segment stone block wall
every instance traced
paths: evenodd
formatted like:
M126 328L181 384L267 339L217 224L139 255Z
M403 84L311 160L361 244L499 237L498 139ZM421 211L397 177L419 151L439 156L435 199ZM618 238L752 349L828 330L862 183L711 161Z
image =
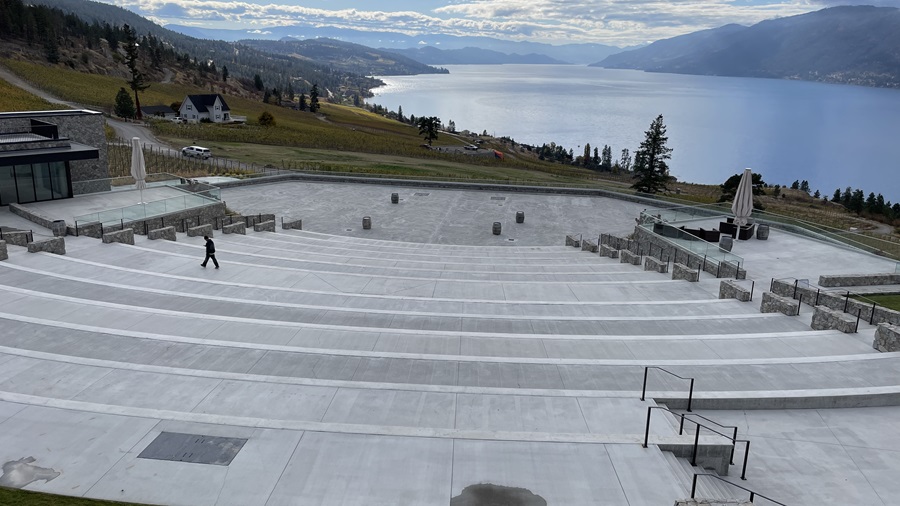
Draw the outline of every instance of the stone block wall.
M282 221L282 230L302 230L302 219L298 220Z
M660 260L650 256L646 256L644 263L644 271L654 271L660 273L668 273L668 263Z
M881 352L893 352L900 351L900 327L886 324L881 322L876 329L875 336L873 343L873 348Z
M885 273L881 274L855 274L833 275L823 275L819 277L818 285L825 287L860 286L874 286L881 285L900 284L900 273Z
M779 312L788 316L796 316L799 312L799 301L788 298L769 292L764 292L761 305L761 313L768 313Z
M148 233L148 238L151 240L164 240L175 241L177 240L175 228L172 226L151 230Z
M597 253L599 250L597 244L590 240L584 240L582 243L581 247L582 251L588 251L593 253Z
M65 239L61 237L34 242L28 243L28 253L47 252L62 255L66 254L65 245Z
M207 224L199 226L193 227L188 228L187 233L188 237L199 237L206 236L213 237L213 228L211 224Z
M572 235L567 235L565 240L565 244L566 246L570 246L578 248L581 247L581 240L578 236Z
M3 235L4 241L11 245L26 247L33 239L31 232L21 231L15 231L13 232L4 232Z
M619 251L620 263L629 263L633 265L640 265L641 261L641 256L624 249Z
M612 258L618 258L619 250L612 247L609 245L603 244L598 247L599 256L602 256Z
M720 282L719 299L733 298L743 302L750 301L751 295L750 290L739 285L735 281L729 280L724 280Z
M849 313L855 318L858 314L860 319L868 322L879 323L883 322L895 325L900 325L900 312L879 306L874 308L872 303L859 300L847 296L847 292L836 291L826 292L808 286L796 285L796 294L794 281L776 280L772 282L771 292L787 297L794 297L798 299L802 296L804 303L812 305L821 305L836 310Z
M0 261L7 260L8 258L8 252L7 245L5 241L0 241Z
M255 232L275 232L275 222L273 219L272 221L268 221L255 224L253 227Z
M838 330L845 333L855 333L857 330L856 318L848 314L841 311L837 311L824 306L815 306L810 328L814 330Z
M699 282L699 274L698 270L684 264L674 262L672 272L672 280L685 280L691 282Z
M223 226L222 229L223 234L235 234L246 235L246 226L244 222L236 222L231 224Z
M127 228L122 230L106 233L102 236L102 241L104 244L115 243L120 243L134 245L134 230Z
M248 215L242 217L244 221L246 227L250 227L255 225L261 223L268 221L275 221L275 214L258 214L256 215Z

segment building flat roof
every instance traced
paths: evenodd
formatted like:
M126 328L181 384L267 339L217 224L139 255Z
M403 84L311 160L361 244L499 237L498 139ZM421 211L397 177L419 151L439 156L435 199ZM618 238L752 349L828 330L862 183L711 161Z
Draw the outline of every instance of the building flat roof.
M21 164L48 163L48 162L82 160L99 159L99 149L79 143L70 142L68 146L50 147L46 148L8 151L0 151L0 166L5 166Z
M85 109L74 110L72 109L67 109L63 110L28 111L4 112L0 112L0 120L20 118L43 117L60 117L86 115L102 115L101 112Z

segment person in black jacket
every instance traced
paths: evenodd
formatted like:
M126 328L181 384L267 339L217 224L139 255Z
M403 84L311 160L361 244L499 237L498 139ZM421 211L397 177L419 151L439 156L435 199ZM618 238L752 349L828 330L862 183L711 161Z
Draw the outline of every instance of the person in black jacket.
M214 243L208 236L204 236L206 243L206 255L204 260L201 266L205 268L208 261L212 259L216 269L218 269L219 265L216 259L215 254L215 247Z

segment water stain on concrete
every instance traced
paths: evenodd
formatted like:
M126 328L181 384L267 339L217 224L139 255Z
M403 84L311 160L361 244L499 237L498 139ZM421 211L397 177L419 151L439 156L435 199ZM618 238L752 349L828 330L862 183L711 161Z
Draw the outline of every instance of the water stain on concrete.
M31 464L37 460L33 457L28 457L4 463L2 467L3 474L0 477L0 486L12 488L22 488L36 481L45 480L43 481L48 482L58 477L61 473L49 468L42 468Z
M486 483L467 486L458 496L451 498L450 506L547 506L547 501L541 497L524 488L510 487Z

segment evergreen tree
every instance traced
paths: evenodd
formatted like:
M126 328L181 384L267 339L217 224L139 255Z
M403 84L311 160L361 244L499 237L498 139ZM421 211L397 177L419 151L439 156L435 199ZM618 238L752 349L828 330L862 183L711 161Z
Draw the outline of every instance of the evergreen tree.
M287 94L288 98L292 103L295 97L295 92L292 86L292 82L291 84L289 81L287 89Z
M46 39L44 44L45 56L48 62L54 64L59 63L59 57L60 57L58 44L57 37L51 33Z
M847 186L841 196L841 203L845 208L850 209L850 205L852 198L853 193L852 188Z
M298 107L299 111L306 111L308 107L307 104L307 100L305 94L301 94L299 98Z
M800 188L800 182L799 180L795 180L791 185L790 189L797 190Z
M802 191L807 194L811 193L810 192L810 188L808 180L804 180L800 183L799 187L800 191Z
M831 200L832 202L836 202L837 203L841 202L841 191L839 187L838 189L836 189Z
M876 213L881 211L877 206L876 198L875 193L871 192L866 199L864 205L864 210L870 213Z
M612 169L612 156L611 147L607 145L604 145L601 156L601 161L600 165L602 170L608 171Z
M354 93L353 98L353 104L356 108L360 106L360 102L359 95ZM401 107L398 112L398 113L402 113L402 107ZM403 121L402 116L401 114L401 121Z
M125 35L125 42L126 64L131 74L132 79L126 82L134 93L135 116L138 120L142 120L142 113L139 98L139 92L146 90L150 85L146 82L143 74L137 67L139 56L139 50L135 30L126 24L124 25Z
M398 120L401 122L405 122L404 116L403 113L402 106L398 106L398 112L397 110ZM358 106L358 96L355 96L356 100Z
M659 115L651 124L650 128L645 133L645 139L641 144L639 150L635 153L634 166L634 177L637 181L631 187L641 192L654 194L666 189L667 184L670 178L666 161L671 158L672 149L666 146L667 139L666 132L666 127L663 122L663 116Z
M227 66L223 66L222 75L222 80L223 82L227 82L229 75L228 69Z
M601 156L600 158L599 148L595 147L593 150L593 155L591 163L592 163L592 168L598 168L600 165Z
M819 190L816 190L814 193L813 197L817 199L819 199L821 195Z
M860 189L856 189L852 193L849 204L849 209L859 214L861 213L864 208L865 202L864 192Z
M272 127L276 125L276 121L274 117L271 113L267 111L263 111L258 118L258 122L261 126L268 127Z
M253 80L254 78L254 84L255 88L259 91L263 91L264 88L264 84L259 74L255 74Z
M318 85L314 83L310 92L309 107L310 112L315 113L320 109L318 97L319 97Z
M448 131L452 133L455 133L456 131L456 127L455 123L451 118L448 123Z
M589 143L586 143L584 149L583 153L582 162L583 166L587 168L591 168L593 164L591 156L591 147Z
M135 114L135 106L128 91L122 86L115 96L114 114L117 116L129 119L134 118Z
M440 118L432 116L434 117L423 117L418 119L419 134L424 136L425 139L430 146L434 140L438 138L438 132L441 122Z
M263 102L266 103L270 103L271 99L271 94L269 90L267 88L264 93Z
M627 148L622 150L621 155L619 162L619 165L622 170L627 172L631 170L632 161L631 154Z

